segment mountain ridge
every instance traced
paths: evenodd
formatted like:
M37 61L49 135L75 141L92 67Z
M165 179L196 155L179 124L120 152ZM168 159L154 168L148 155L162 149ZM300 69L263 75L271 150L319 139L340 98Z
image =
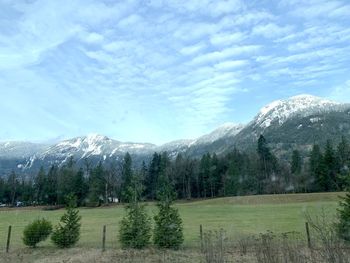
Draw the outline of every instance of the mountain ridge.
M173 158L179 153L183 153L193 157L198 157L207 152L223 153L235 147L246 149L253 145L260 134L265 134L270 138L272 143L281 143L310 144L310 134L317 138L323 136L339 134L350 134L350 104L337 102L306 94L301 94L290 98L273 101L262 108L250 122L246 124L225 123L209 133L192 140L176 140L160 145L148 143L123 142L98 134L90 134L61 141L52 145L27 142L0 142L0 159L12 159L18 169L25 170L34 167L38 168L40 162L48 165L64 163L72 155L77 161L89 158L105 161L109 159L121 160L122 156L127 152L140 159L148 158L155 152L167 151ZM298 138L297 134L303 134L304 138ZM2 166L7 162L1 161L0 174Z

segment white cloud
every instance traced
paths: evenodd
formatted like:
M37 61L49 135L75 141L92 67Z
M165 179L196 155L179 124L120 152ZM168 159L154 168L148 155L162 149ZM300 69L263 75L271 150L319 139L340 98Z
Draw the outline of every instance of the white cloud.
M230 70L238 68L245 66L249 64L249 61L247 60L227 60L229 61L224 61L216 64L213 66L219 70Z
M203 54L196 57L191 61L191 64L196 65L207 63L211 63L216 62L230 58L235 56L247 54L253 54L257 52L261 47L257 45L247 45L243 46L236 46L228 48L226 48L222 50Z
M244 33L240 32L228 33L230 32L225 32L221 33L215 34L210 37L210 41L212 45L224 46L229 45L240 42L246 38L246 36Z
M273 23L269 23L267 24L260 24L254 27L252 31L252 34L255 35L262 36L266 38L275 38L284 36L289 34L293 31L293 27L288 25L286 26L280 26Z
M278 88L278 92L283 93L290 86L316 85L322 88L319 84L327 85L349 73L349 24L344 15L349 9L343 2L329 5L320 0L286 2L274 7L265 1L249 2L232 0L192 0L154 0L145 2L138 0L116 1L103 0L49 1L38 0L23 2L8 2L16 11L13 16L7 14L0 22L0 67L1 93L5 94L6 86L18 91L8 94L13 100L22 91L36 90L27 94L29 99L37 102L29 107L41 119L33 121L39 128L50 133L56 130L61 134L77 133L97 127L104 133L118 139L137 140L143 136L139 131L138 122L146 131L151 141L164 141L175 135L179 138L199 135L209 127L222 121L235 121L232 102L243 92L274 94L273 88ZM316 10L310 10L311 16L305 20L290 12L298 5ZM25 119L26 112L17 113L18 104L4 103L3 110ZM56 103L45 103L45 97L55 96ZM43 99L30 98L31 93L36 96L44 95ZM87 108L87 115L81 118L81 110ZM18 72L18 77L14 77L10 72ZM53 127L45 127L45 120ZM21 94L19 102L25 101ZM317 2L322 10L317 11Z
M205 48L207 46L203 43L202 42L198 43L194 45L188 46L184 46L186 47L181 48L180 53L187 56L196 54L197 53Z

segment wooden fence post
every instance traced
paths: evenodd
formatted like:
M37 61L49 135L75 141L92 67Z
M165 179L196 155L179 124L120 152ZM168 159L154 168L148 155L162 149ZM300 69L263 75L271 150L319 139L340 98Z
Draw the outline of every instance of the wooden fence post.
M102 244L102 251L105 251L105 247L106 235L106 225L104 225L103 228Z
M310 237L309 224L308 222L305 222L306 231L307 237L308 248L311 248L311 241Z
M6 251L8 254L10 245L11 234L12 226L10 225L8 229L7 243L6 247Z
M200 243L201 247L201 252L203 252L203 229L201 224L200 227L200 241L201 245Z

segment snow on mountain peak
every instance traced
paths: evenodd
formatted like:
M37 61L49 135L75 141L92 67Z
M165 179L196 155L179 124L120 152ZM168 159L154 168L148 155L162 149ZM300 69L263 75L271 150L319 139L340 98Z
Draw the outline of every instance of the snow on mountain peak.
M262 108L259 113L254 120L255 124L263 128L270 127L271 123L277 121L281 125L290 117L300 114L305 115L306 113L310 114L318 112L326 111L331 108L335 108L341 105L341 103L336 102L311 95L307 94L303 94L295 96L282 100L276 100Z
M210 133L200 137L192 142L191 142L189 146L191 146L197 144L202 144L211 143L221 138L229 136L234 136L240 132L244 127L244 125L243 124L229 123L224 123L224 124L220 126L216 129Z

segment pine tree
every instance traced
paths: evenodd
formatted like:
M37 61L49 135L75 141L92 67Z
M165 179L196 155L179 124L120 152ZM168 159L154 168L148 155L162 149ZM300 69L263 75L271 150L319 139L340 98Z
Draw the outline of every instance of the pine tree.
M92 169L91 174L89 180L89 184L88 201L88 205L91 206L99 206L101 203L104 196L105 186L104 176L106 172L103 167L102 163L100 161L99 163L96 167Z
M292 174L297 174L297 175L301 173L302 165L302 160L300 154L298 150L294 150L292 154L291 171Z
M154 217L155 223L153 239L154 239L154 244L162 248L169 248L178 249L183 242L183 230L182 221L177 209L171 206L176 196L171 179L169 175L169 171L167 166L169 163L167 153L163 153L162 156L161 171L159 180L158 185L158 199L160 200L158 203L158 214Z
M133 248L140 249L146 247L150 243L151 231L151 224L150 219L146 212L144 206L140 202L142 198L144 187L142 183L143 179L142 177L142 173L134 173L130 170L131 173L129 182L127 195L129 203L126 207L126 215L120 223L119 238L123 248Z
M334 190L338 189L337 178L336 179L337 171L337 161L334 150L332 144L330 140L327 140L323 159L326 171L326 181L327 183L326 190Z
M315 183L315 189L313 190L321 191L325 191L327 186L325 167L324 166L323 157L319 146L315 144L312 149L309 160L309 169L311 177L314 179Z
M23 237L22 239L25 245L35 248L38 243L47 239L51 233L52 231L52 226L51 222L47 221L46 219L42 218L43 219L39 219L35 220L31 223L26 226L23 232Z
M76 173L75 162L73 158L74 157L70 157L65 165L61 167L59 171L57 188L58 196L58 203L63 204L67 201L66 198L69 195L74 195L75 193L75 181L74 183Z
M76 198L70 194L67 198L66 204L68 204L66 208L66 213L61 217L60 222L54 229L51 238L54 244L60 248L66 248L74 246L78 242L80 237L81 217L79 214L79 210L76 207Z
M35 184L36 200L38 204L48 203L47 202L47 197L45 191L47 182L46 178L46 174L42 165L37 176L35 179Z
M336 226L339 237L344 240L348 242L350 242L350 192L348 192L345 197L343 197L341 202L340 203L340 207L338 210L338 220L339 220Z
M74 195L76 196L77 200L77 205L80 206L83 204L86 196L86 192L87 186L85 182L84 173L83 169L81 167L78 172L76 174L74 180L75 187L74 188Z
M264 136L262 135L261 134L258 140L257 153L259 157L259 172L261 172L261 176L258 176L258 193L262 193L266 190L265 186L270 184L269 180L272 173L275 169L276 163L275 158L270 151L266 140Z
M159 178L160 165L161 155L155 152L150 162L146 176L145 184L146 182L145 194L147 199L154 200L156 199L157 186L158 176Z
M210 173L211 161L211 155L208 153L203 155L200 161L199 173L200 181L200 187L201 197L206 197L208 196L210 191L209 182Z
M19 185L17 176L15 172L13 170L8 178L7 183L9 188L9 192L8 201L12 204L10 205L15 206L16 199L18 195L18 191Z
M57 204L58 200L58 196L57 198L58 192L58 170L57 166L53 165L52 165L47 175L47 182L45 190L45 192L47 196L47 203L51 205L56 204Z
M121 198L122 202L128 203L132 201L133 195L132 176L133 176L132 165L132 159L129 153L127 152L124 157L122 167L122 186L121 184L122 194Z
M338 145L336 154L337 158L338 170L339 173L337 177L337 181L340 189L342 190L345 188L350 177L350 146L347 139L343 135L341 141Z

